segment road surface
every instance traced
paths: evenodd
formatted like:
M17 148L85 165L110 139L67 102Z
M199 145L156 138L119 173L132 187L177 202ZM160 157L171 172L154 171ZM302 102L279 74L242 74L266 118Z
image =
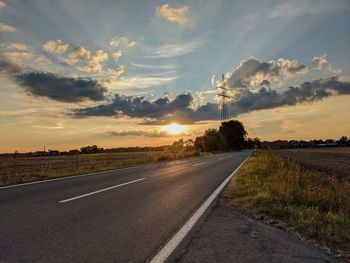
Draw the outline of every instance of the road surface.
M6 188L0 188L0 262L148 262L197 209L200 205L241 162L248 156L250 152L236 152L201 157L124 169L83 176L72 177L46 182Z

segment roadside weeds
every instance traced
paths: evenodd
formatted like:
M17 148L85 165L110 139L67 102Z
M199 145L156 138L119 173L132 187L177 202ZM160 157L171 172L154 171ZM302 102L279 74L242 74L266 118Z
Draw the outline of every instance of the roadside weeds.
M346 260L350 260L350 180L344 180L340 181L333 177L321 172L305 169L295 162L284 159L268 151L259 151L246 162L231 182L224 195L227 199L229 205L241 208L254 215L257 219L294 233L301 239L306 239L310 240L321 249L334 256Z

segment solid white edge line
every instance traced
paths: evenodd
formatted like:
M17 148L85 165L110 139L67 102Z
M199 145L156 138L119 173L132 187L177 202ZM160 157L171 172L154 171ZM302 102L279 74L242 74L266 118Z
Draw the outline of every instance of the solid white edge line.
M200 162L202 163L198 163L193 165L194 167L197 166L202 165L208 163L206 162Z
M106 188L95 191L85 194L77 196L67 199L59 201L59 203L64 203L68 202L85 197L99 193L110 190L116 188L126 185L130 184L147 179L148 178L141 178L139 179L127 182L113 186Z
M149 263L164 263L167 259L187 235L195 224L210 206L221 192L230 180L246 161L250 157L250 153L239 166L223 181L220 185L206 200L198 209L192 216L182 227L166 244L157 254Z

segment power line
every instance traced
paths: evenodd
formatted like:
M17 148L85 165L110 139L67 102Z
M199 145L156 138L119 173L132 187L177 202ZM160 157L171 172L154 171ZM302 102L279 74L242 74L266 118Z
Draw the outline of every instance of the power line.
M228 89L225 86L225 77L223 73L222 76L222 83L219 84L217 88L218 88L218 92L216 95L220 97L221 97L221 114L220 112L221 118L221 122L224 122L228 120L229 118L229 114L227 105L226 100L228 98L233 98L226 94Z

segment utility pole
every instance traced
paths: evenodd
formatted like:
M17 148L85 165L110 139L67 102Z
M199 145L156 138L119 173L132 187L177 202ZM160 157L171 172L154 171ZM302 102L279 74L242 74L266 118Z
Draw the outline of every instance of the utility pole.
M221 97L221 122L224 122L228 120L229 118L228 110L227 106L226 101L227 98L231 98L231 97L227 95L227 89L225 86L225 77L223 73L222 76L222 83L218 85L218 91L217 96Z

